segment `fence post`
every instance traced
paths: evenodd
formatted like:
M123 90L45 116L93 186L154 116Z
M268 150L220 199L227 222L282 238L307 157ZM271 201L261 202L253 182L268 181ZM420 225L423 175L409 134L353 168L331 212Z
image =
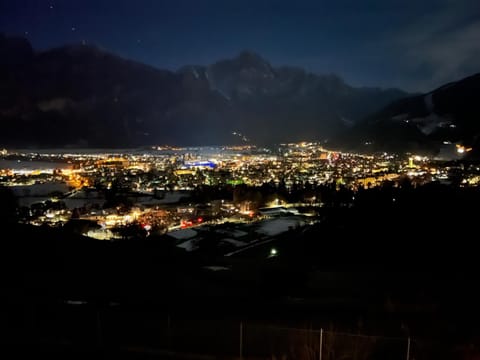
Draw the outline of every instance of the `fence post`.
M240 322L239 329L239 356L240 360L244 359L243 358L243 322Z
M103 342L102 339L102 327L100 310L101 309L97 308L96 313L96 330L97 346L100 347L101 347Z
M323 342L323 328L320 329L319 342L319 360L322 360L322 356Z
M167 314L167 346L168 350L171 350L172 346L171 341L171 319L169 314Z
M406 360L409 360L410 356L410 351L411 341L410 337L408 337L407 342L407 347Z

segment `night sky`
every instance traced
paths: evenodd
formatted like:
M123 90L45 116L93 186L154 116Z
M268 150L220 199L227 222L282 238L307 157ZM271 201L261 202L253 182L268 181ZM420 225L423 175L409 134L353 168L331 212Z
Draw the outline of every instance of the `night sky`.
M411 91L423 91L480 71L480 0L328 0L305 1L263 0L58 0L1 0L0 5L0 31L10 35L25 35L36 49L46 49L70 43L86 42L100 46L114 53L158 67L174 70L186 64L206 64L234 56L244 49L254 50L274 65L295 65L317 73L336 73L353 85L399 87Z

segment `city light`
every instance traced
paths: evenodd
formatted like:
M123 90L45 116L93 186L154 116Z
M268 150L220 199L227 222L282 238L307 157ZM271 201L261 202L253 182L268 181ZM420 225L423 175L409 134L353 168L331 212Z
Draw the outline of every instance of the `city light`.
M268 216L298 214L297 207L319 208L325 206L320 189L334 187L335 191L346 190L351 193L342 200L341 206L351 207L358 204L357 191L377 187L389 183L394 187L402 186L406 177L416 186L433 181L450 182L452 170L462 176L460 183L464 186L478 186L480 177L478 168L453 168L449 164L420 155L401 156L384 153L369 155L328 150L322 144L310 142L282 144L277 150L257 149L251 145L242 147L154 148L148 151L106 152L60 152L28 153L5 151L3 157L8 166L0 170L0 184L14 188L22 202L42 202L43 211L27 210L24 221L36 225L46 224L54 226L65 223L72 217L97 222L105 231L132 224L148 225L148 232L158 229L165 231L212 225L221 222L254 222ZM227 195L212 201L201 202L204 186ZM457 145L456 152L463 155L473 149ZM105 238L115 233L91 233L96 238ZM315 212L310 211L304 216L312 216ZM399 199L393 196L392 204Z

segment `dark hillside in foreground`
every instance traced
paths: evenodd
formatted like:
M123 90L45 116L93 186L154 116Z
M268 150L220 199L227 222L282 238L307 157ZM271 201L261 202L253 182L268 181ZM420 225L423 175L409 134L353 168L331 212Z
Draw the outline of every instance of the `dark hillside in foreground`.
M129 346L166 347L162 335L168 325L191 340L185 329L204 324L198 330L206 336L218 325L222 339L243 320L255 332L262 323L279 326L333 329L337 332L357 333L416 339L417 358L428 358L440 351L445 358L458 358L458 351L480 336L477 324L480 319L476 281L478 272L476 246L471 235L476 215L466 209L479 202L478 189L450 187L432 184L415 188L377 188L357 193L354 206L323 208L320 214L322 222L304 231L293 230L278 237L273 244L278 250L278 257L267 258L268 249L259 248L235 257L219 257L209 253L209 248L192 253L184 253L162 238L108 242L96 241L68 234L65 230L5 224L15 235L4 239L2 255L2 292L5 304L2 308L4 338L8 344L38 344L69 349L102 349L114 352ZM221 348L213 342L202 345L190 345L193 352L202 350L213 354ZM228 271L208 271L206 265L228 266ZM98 339L98 320L102 327L102 340ZM430 353L420 355L420 348Z

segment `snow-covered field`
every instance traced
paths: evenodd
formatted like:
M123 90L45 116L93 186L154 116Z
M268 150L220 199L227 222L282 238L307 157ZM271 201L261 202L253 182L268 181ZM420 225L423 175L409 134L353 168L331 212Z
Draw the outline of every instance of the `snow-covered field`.
M291 228L296 228L296 227L304 225L304 222L300 218L292 217L282 217L261 222L259 227L256 232L264 235L271 236L275 236L287 231Z
M59 192L64 193L68 191L68 185L62 182L47 182L49 183L28 185L11 186L10 188L14 193L18 197L28 197L43 196L47 196L54 192Z

